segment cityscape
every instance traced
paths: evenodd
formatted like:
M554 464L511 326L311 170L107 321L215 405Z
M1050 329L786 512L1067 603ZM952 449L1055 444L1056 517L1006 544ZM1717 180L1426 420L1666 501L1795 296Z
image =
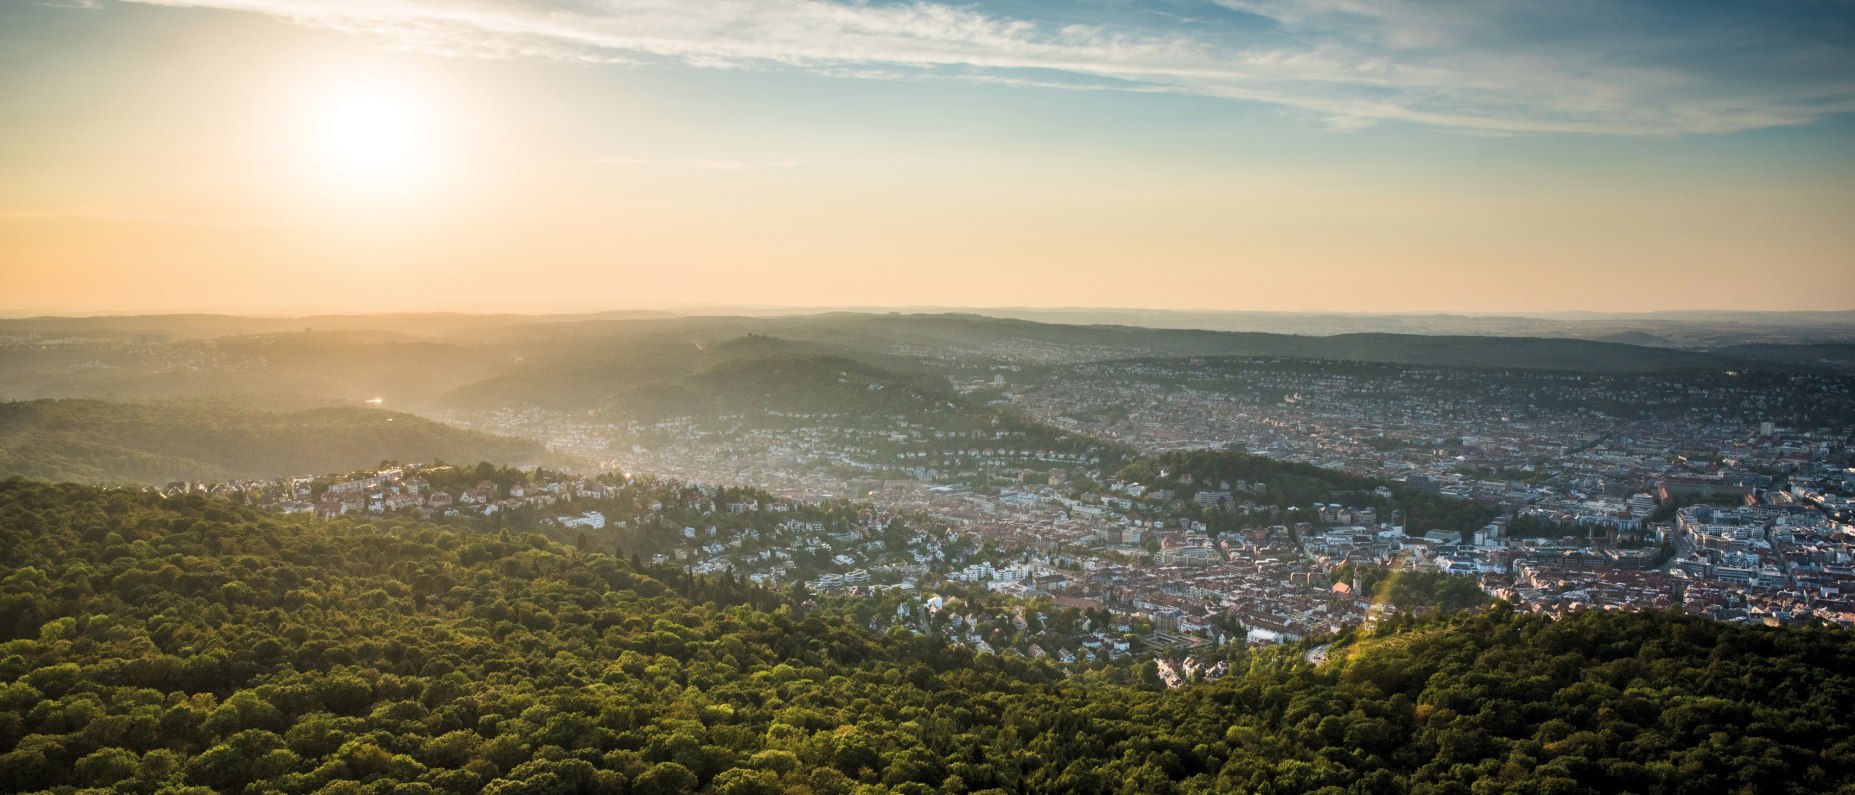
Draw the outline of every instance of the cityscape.
M240 486L255 504L324 515L395 513L452 518L608 496L601 481L645 477L690 484L713 502L715 489L750 484L783 501L765 510L840 503L867 505L860 523L839 528L795 519L738 536L696 527L636 547L702 574L731 573L770 587L891 600L917 616L945 583L979 584L1002 597L1096 611L1203 644L1291 642L1337 632L1398 608L1359 591L1356 571L1437 573L1464 578L1485 594L1531 612L1675 609L1735 623L1855 625L1852 507L1855 400L1848 377L1710 374L1670 378L1481 371L1271 359L1072 365L1053 373L975 378L966 395L1065 432L947 431L917 416L787 412L614 422L527 407L439 415L457 426L543 441L550 452L588 463L581 480L552 481L531 494L482 488L439 493L390 469L372 479L323 484ZM1134 457L1225 450L1382 480L1373 493L1337 492L1306 504L1281 505L1266 482L1139 482L1121 471ZM1486 523L1468 529L1413 524L1397 506L1393 486L1482 508ZM606 510L551 518L555 527L600 531L660 521ZM754 501L707 505L705 514L761 512ZM906 534L887 532L892 517L913 517L920 527ZM1084 655L1084 650L1039 648L1035 655Z

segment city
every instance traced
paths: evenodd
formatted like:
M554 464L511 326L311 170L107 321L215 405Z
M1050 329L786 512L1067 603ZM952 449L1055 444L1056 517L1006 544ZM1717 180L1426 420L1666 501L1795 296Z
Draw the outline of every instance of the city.
M445 420L504 435L535 438L602 471L702 484L750 484L800 504L849 500L871 505L868 524L825 531L796 520L741 536L688 526L680 543L647 552L704 574L731 572L769 586L872 593L887 585L916 595L945 581L980 583L999 595L1109 612L1148 627L1213 642L1273 643L1329 634L1398 607L1361 593L1357 573L1437 573L1467 578L1486 594L1526 611L1677 609L1737 622L1853 624L1851 425L1811 426L1853 416L1847 377L1696 376L1694 385L1658 376L1656 389L1635 388L1627 378L1507 371L1492 375L1475 371L1278 361L1089 364L1016 388L1002 376L977 381L969 392L1073 434L945 431L910 416L779 413L617 422L534 409L441 415ZM1195 449L1229 450L1377 479L1373 494L1334 492L1303 504L1284 504L1267 481L1145 483L1121 477L1134 457ZM1411 523L1391 487L1480 508L1473 528ZM498 503L465 491L443 506L379 493L371 510L494 511ZM878 516L920 517L922 532L859 541ZM969 540L950 555L940 531Z

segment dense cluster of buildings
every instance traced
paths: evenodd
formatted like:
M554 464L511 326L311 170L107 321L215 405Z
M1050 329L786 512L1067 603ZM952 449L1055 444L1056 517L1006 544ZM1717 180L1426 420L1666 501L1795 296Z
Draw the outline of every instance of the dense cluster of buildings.
M1855 623L1850 424L1810 425L1850 405L1846 382L1810 377L1753 383L1726 376L1649 379L1264 361L1197 368L1187 361L1080 364L1054 383L986 376L967 388L995 392L1015 409L1078 434L1044 438L1001 429L955 431L922 418L788 414L616 422L532 409L507 409L447 419L494 432L536 438L613 474L500 489L486 481L438 490L414 467L333 482L293 481L258 501L330 515L399 511L439 517L532 508L563 529L604 531L661 561L772 585L882 599L900 612L888 621L980 649L1087 664L1145 652L1167 659L1168 681L1204 675L1182 665L1202 644L1293 642L1397 611L1348 572L1428 572L1460 576L1528 611L1676 608L1734 621ZM1186 488L1117 481L1088 437L1108 438L1147 452L1215 447L1324 466L1490 507L1497 518L1475 532L1406 531L1386 492L1248 513L1271 488L1267 483L1198 483ZM1113 626L1025 632L1006 610L949 613L937 591L949 588L1116 618ZM1242 519L1215 536L1197 517L1208 505ZM766 499L732 498L708 483L744 483L766 490Z
M1186 360L1083 364L1011 393L1014 406L1048 423L1151 450L1238 446L1253 453L1389 478L1410 477L1434 481L1443 492L1524 500L1537 485L1568 494L1626 496L1670 476L1712 477L1724 471L1746 478L1833 459L1848 443L1855 407L1848 380L1808 375L1788 379L1712 376L1607 377L1533 372L1504 373L1335 363L1253 361L1201 366Z
M1731 620L1792 621L1800 617L1850 624L1840 560L1855 534L1850 528L1852 409L1848 380L1818 376L1747 378L1733 373L1633 378L1274 361L1226 362L1208 369L1174 361L1080 364L1074 377L1017 391L1015 405L1048 422L1155 450L1221 446L1398 481L1423 490L1500 507L1504 517L1457 543L1439 544L1431 562L1438 570L1482 578L1487 590L1536 610L1679 608ZM1711 508L1672 509L1693 502L1722 504L1720 523L1693 520ZM1308 555L1320 555L1325 542L1303 544ZM1514 519L1531 531L1517 535L1507 530Z

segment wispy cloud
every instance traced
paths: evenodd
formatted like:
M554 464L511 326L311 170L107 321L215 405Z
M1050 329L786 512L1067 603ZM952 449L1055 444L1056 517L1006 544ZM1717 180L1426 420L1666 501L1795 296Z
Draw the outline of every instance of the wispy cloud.
M303 24L377 38L400 48L452 56L682 64L705 68L779 68L883 79L909 73L1049 87L1170 92L1268 103L1298 109L1342 131L1385 119L1493 131L1654 135L1721 132L1806 123L1855 109L1855 12L1847 3L1780 0L1749 4L1704 0L1240 0L1164 4L1163 13L1128 13L1124 4L1052 4L1040 10L991 11L980 5L811 0L457 0L130 0L163 5L208 7L261 13Z

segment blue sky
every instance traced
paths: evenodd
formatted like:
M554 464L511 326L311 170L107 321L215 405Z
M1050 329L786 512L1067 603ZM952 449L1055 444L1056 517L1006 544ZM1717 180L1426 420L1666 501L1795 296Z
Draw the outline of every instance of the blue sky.
M1855 10L1833 0L1488 2L1420 0L1254 0L1030 3L834 2L815 0L568 2L381 0L156 0L152 4L251 11L376 39L389 46L456 57L525 58L729 69L775 69L882 79L958 79L1135 92L1160 91L1251 101L1301 110L1344 128L1391 119L1482 130L1640 134L1723 132L1808 122L1855 109Z

